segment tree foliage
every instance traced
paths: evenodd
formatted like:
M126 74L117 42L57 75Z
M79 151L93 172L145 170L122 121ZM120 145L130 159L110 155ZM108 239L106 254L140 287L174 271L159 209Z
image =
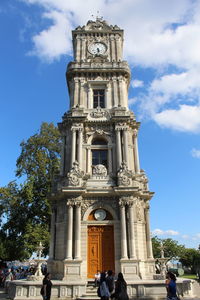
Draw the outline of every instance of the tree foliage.
M164 252L164 256L168 258L170 259L168 260L174 259L178 259L182 254L184 250L185 249L183 245L178 244L178 242L177 241L170 238L165 239L161 239L155 236L155 237L152 238L152 243L154 258L158 258L161 257L161 243L163 244Z
M41 241L45 247L44 254L48 252L50 216L50 205L48 197L51 190L53 177L57 174L59 170L61 141L58 129L52 124L42 123L39 133L32 136L26 141L24 141L20 144L21 148L21 153L16 164L16 176L25 181L19 185L15 181L11 182L5 187L0 188L0 220L1 222L0 237L3 243L3 250L0 249L0 256L5 259L10 260L18 259L20 260L30 257L33 252Z
M199 274L200 268L200 251L193 248L185 248L185 249L180 258L180 261L184 267L186 267L190 269L192 273L196 273L197 271Z

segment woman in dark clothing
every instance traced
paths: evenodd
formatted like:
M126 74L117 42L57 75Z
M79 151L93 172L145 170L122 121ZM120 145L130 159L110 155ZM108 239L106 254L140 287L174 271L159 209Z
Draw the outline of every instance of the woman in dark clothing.
M111 295L112 299L114 297L115 299L120 300L129 300L129 298L127 292L127 284L123 277L123 274L120 272L118 275L117 282L116 280L115 286L115 290L114 294Z
M166 276L166 283L167 295L167 299L171 299L175 300L177 299L176 288L176 277L172 272L168 272Z
M51 279L51 274L49 273L47 273L44 278L43 281L43 288L42 286L43 291L42 296L43 296L43 300L50 300L51 294L52 283L50 279Z
M110 293L108 287L106 283L106 275L105 273L101 273L100 282L100 283L99 287L101 300L108 300L110 296Z

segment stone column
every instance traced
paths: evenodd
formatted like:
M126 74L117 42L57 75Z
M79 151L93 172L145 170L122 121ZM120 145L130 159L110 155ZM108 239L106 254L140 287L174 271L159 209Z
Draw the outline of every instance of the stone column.
M130 199L128 205L129 219L130 225L129 229L130 235L130 240L129 247L130 259L134 259L136 258L135 255L136 257L135 250L135 243L134 226L134 218L133 201L131 200Z
M82 52L81 59L84 61L86 57L86 40L84 37L82 40Z
M81 201L79 200L75 201L75 243L74 247L75 251L75 259L80 259L81 255L80 247L81 243Z
M74 97L73 106L76 107L79 103L79 80L78 78L74 78Z
M78 161L80 169L82 169L82 151L83 135L82 128L78 130Z
M73 256L72 258L73 239L73 204L71 200L70 199L67 203L68 209L67 228L67 240L66 257L67 259L72 260Z
M81 41L80 37L77 37L76 42L77 40L76 51L76 61L79 61L80 59L80 55L81 45Z
M93 100L92 93L93 95L92 90L92 89L90 85L88 87L88 99L87 108L92 109L93 107Z
M73 167L73 163L75 162L76 158L76 129L74 128L70 129L72 130L72 141L71 156L71 167Z
M91 173L91 148L89 147L87 147L87 173L91 174L89 173Z
M84 107L84 80L83 77L80 81L80 96L79 103L80 107Z
M111 174L112 172L112 148L110 145L108 148L108 174Z
M55 255L54 251L55 247L55 221L56 217L55 213L55 209L52 210L51 221L51 230L50 228L51 238L49 252L49 257L50 261L52 259L54 259L54 255Z
M124 152L123 150L124 154L123 161L125 161L127 165L128 169L129 168L129 164L128 153L128 138L127 133L128 135L127 129L125 129L123 130L123 134L124 146L123 144Z
M116 54L117 54L116 57L117 61L120 61L121 59L121 54L120 43L120 39L118 36L116 39L116 51L117 49Z
M113 88L114 94L113 92L114 99L113 103L114 101L114 107L118 107L118 94L117 79L115 78L113 78Z
M119 81L119 97L120 95L119 100L119 105L122 107L126 106L124 104L124 103L123 99L124 101L123 86L123 80L120 76Z
M145 212L145 220L146 234L147 250L147 258L153 258L152 246L151 237L150 228L149 211L149 203L146 203Z
M126 83L124 78L123 77L122 84L121 82L122 86L123 101L122 99L123 102L123 106L127 108L128 108L128 99L127 88Z
M136 173L140 173L140 167L139 158L138 147L137 136L137 132L138 132L135 128L134 133L134 155L135 165L135 169Z
M62 140L61 155L61 160L60 175L62 175L63 177L65 170L65 160L66 152L65 154L66 148L66 136L62 136Z
M112 61L115 61L116 60L115 49L115 41L114 37L111 37L111 47Z
M122 161L122 157L121 144L121 133L120 129L117 128L116 131L116 138L117 154L117 169L119 169L121 165Z
M120 215L121 225L120 223L121 227L121 259L127 259L127 240L126 223L125 208L125 204L122 199L119 203L120 207Z

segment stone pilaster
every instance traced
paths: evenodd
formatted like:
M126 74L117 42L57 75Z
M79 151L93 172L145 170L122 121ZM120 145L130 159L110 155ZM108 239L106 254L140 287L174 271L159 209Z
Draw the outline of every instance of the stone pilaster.
M74 97L73 106L76 107L79 103L79 80L78 78L74 78Z
M71 155L71 167L73 167L73 163L75 162L76 158L76 128L74 128L72 127L72 140Z
M80 169L82 169L82 153L83 149L82 151L83 136L83 131L81 127L78 131L78 161Z
M118 107L118 92L117 79L115 78L113 78L113 90L114 102L113 100L114 104L114 107Z
M128 135L127 129L126 127L123 131L123 138L124 142L123 147L124 152L123 150L124 155L123 160L124 161L126 162L128 168L129 168L129 164L128 153L128 138L127 133Z
M54 259L55 253L54 254L55 244L55 228L56 212L54 208L52 209L51 222L51 228L50 230L51 238L49 252L49 260L50 260Z
M110 145L108 148L108 173L111 174L112 172L112 148Z
M145 212L145 222L146 236L147 252L147 258L153 258L152 246L151 237L150 226L149 213L149 209L150 207L148 202L146 203Z
M130 234L129 237L130 235L129 247L130 259L134 259L136 258L135 247L135 242L136 238L134 234L134 212L133 208L134 202L132 199L130 199L127 204L128 204L129 221L130 223L129 230Z
M117 169L119 169L121 165L122 161L122 156L121 141L121 132L119 128L114 129L117 131L115 131L116 133L116 144L117 150L116 148L117 152Z
M126 223L125 206L125 202L121 199L119 202L120 209L120 213L121 229L121 259L126 259L128 258L127 253L127 240Z
M74 252L75 250L74 257L75 259L80 260L81 255L81 251L80 247L81 243L81 203L82 197L78 197L74 199L75 211L75 237Z
M134 133L134 155L135 165L135 169L136 173L140 173L140 169L139 156L138 148L137 135L138 132L135 128Z
M72 258L73 241L73 201L69 200L67 202L68 211L67 226L67 236L66 259L71 260L72 260L73 256Z

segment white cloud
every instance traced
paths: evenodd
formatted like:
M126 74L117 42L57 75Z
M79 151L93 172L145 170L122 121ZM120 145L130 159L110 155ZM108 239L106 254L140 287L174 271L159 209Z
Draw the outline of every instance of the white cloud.
M198 149L193 148L191 151L191 155L195 158L200 158L200 150Z
M200 106L179 105L179 109L168 109L154 115L153 119L161 126L168 128L174 129L179 131L192 132L199 133L200 131Z
M163 235L174 236L179 235L179 232L177 231L171 230L167 230L165 231L160 229L156 229L152 231L152 234L155 235Z
M128 105L130 106L136 103L137 102L137 98L133 97L133 98L128 99Z
M185 234L181 236L183 239L189 239L191 237L189 235Z
M164 233L167 235L171 235L174 236L179 235L179 232L172 230L168 230Z
M135 88L143 87L144 86L144 82L140 80L134 79L136 80L132 80L131 83L132 87Z
M69 37L69 32L71 32L71 26L64 14L59 12L53 11L43 15L43 17L53 20L53 24L46 30L41 31L39 34L33 37L34 49L28 53L37 56L44 60L50 62L56 59L59 59L63 53L70 53L71 49Z
M163 235L164 233L164 231L160 229L156 229L152 231L152 234L155 235Z

